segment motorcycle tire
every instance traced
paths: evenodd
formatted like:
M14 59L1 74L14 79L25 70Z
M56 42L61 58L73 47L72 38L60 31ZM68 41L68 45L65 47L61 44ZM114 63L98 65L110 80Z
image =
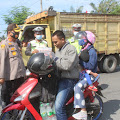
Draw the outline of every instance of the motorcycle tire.
M96 94L94 97L94 102L91 103L91 102L88 105L85 106L87 107L87 113L88 113L88 120L98 120L101 116L103 112L103 102L100 96ZM87 103L86 104L87 104Z
M87 101L86 99L87 102L86 105L88 116L88 120L98 120L101 116L103 112L103 102L99 95L96 94L94 97L94 101L95 102L91 103L89 97ZM73 104L74 103L72 103L68 105L67 108L67 112L68 120L77 120L72 117L74 111Z
M12 110L5 113L2 113L0 119L1 120L20 120L21 116L22 110ZM27 111L23 120L35 120L29 111L27 109Z

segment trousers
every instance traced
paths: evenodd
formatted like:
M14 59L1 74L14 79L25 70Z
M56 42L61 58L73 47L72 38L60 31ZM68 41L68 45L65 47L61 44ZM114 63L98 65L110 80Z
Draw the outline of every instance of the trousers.
M61 79L58 84L58 90L55 102L55 108L56 112L57 120L67 120L66 107L65 106L67 102L71 97L73 93L73 89L75 85L77 82L77 80L73 79L75 80L71 79Z

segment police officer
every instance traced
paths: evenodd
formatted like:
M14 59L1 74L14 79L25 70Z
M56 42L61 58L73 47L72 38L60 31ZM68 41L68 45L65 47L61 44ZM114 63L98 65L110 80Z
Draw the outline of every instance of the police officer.
M1 95L2 103L2 107L3 107L10 103L10 99L12 95L15 91L24 81L25 71L25 67L22 58L20 50L16 41L16 40L18 37L20 29L17 24L13 24L15 23L11 24L7 27L7 39L1 41L0 46L0 84L2 84Z
M27 56L30 56L34 54L39 52L38 48L39 50L39 47L47 47L47 43L44 39L44 37L43 32L44 28L39 26L40 27L37 27L33 29L35 38L35 40L30 41L27 46L25 53Z
M81 47L80 46L78 42L78 40L75 40L75 36L80 30L81 32L81 29L82 25L77 23L72 26L72 31L74 36L68 39L68 42L76 47L77 52L79 55Z

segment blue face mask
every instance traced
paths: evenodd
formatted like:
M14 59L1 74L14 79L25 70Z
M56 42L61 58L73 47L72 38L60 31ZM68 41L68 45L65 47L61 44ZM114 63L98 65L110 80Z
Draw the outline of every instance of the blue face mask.
M36 35L36 39L39 40L43 39L42 38L42 35Z
M79 44L80 46L84 46L86 42L85 43L85 39L81 39L80 41L79 39Z

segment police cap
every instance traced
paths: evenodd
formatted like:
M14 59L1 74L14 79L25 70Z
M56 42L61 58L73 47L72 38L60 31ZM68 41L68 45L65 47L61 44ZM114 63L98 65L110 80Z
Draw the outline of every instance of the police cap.
M21 29L20 28L17 24L13 23L11 24L9 24L7 28L7 32L10 31L14 30L16 32L20 32Z
M44 30L44 28L40 26L37 27L32 30L35 32L39 32L43 30Z
M80 31L82 26L83 25L77 23L72 26L73 30L78 31Z

